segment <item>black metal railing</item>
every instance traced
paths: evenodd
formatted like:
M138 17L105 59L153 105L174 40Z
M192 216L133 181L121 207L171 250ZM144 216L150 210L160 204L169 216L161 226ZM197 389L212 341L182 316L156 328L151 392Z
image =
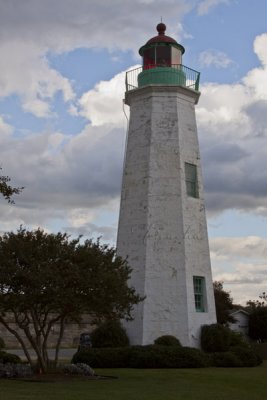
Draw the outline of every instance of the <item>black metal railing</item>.
M126 78L125 82L126 86L126 92L136 89L140 86L140 80L138 77L141 73L145 72L147 76L146 84L149 84L149 75L151 71L151 79L159 69L160 74L156 81L152 79L150 83L155 84L164 84L168 83L173 84L179 86L183 86L194 90L199 91L200 72L196 71L181 64L173 64L168 66L158 65L149 65L144 67L140 67L126 72ZM180 75L180 79L173 80L175 72ZM141 86L145 86L143 83Z

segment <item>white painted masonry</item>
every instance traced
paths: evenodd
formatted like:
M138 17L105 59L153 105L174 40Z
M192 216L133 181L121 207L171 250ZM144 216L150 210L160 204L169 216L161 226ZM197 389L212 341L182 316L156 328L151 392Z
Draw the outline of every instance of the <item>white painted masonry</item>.
M134 287L141 296L146 296L145 300L137 306L134 312L134 320L124 324L132 344L150 344L159 336L167 334L174 335L186 346L199 347L199 336L201 325L215 323L216 319L208 242L201 170L195 113L195 106L199 97L199 92L180 86L154 84L126 92L125 103L130 106L130 119L123 177L117 245L118 254L128 258L129 264L133 269L130 285ZM197 165L199 199L187 196L184 169L185 162ZM193 276L205 277L206 289L206 301L205 312L197 312L195 307L193 281Z

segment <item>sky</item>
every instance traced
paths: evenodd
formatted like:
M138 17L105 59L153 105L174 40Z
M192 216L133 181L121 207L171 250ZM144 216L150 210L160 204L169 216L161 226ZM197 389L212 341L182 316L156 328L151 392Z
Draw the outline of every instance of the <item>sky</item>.
M267 145L267 0L0 0L0 164L3 174L11 177L13 185L26 187L12 205L0 198L0 233L17 229L21 225L29 229L40 227L49 232L67 231L73 237L80 235L91 238L102 237L101 241L114 245L116 241L123 159L129 109L123 106L125 72L140 65L138 49L156 34L156 25L162 20L167 26L166 34L174 38L186 48L182 64L201 72L200 99L196 109L204 182L213 279L223 281L225 290L230 291L235 303L245 304L249 299L257 299L260 293L267 290Z

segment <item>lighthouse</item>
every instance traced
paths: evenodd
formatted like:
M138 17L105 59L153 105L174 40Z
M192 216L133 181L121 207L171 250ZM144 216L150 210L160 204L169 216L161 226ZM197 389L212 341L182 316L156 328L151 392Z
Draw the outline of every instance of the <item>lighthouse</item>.
M175 40L165 34L166 25L160 22L157 26L158 34L140 48L139 53L142 58L142 67L127 72L125 102L130 108L130 115L123 174L117 244L117 254L127 259L132 269L130 284L145 299L134 308L132 321L124 322L131 344L145 345L153 343L156 338L163 335L172 335L178 338L183 346L199 347L201 326L214 323L216 319L203 189L195 110L200 95L199 88L199 72L184 66L181 59L186 49Z

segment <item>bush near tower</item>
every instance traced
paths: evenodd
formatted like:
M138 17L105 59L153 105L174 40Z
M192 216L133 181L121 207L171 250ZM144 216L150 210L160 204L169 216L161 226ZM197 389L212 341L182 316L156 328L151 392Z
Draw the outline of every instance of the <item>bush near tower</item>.
M230 330L229 328L220 324L212 324L210 325L206 325L202 327L201 336L201 347L204 352L210 355L210 362L212 366L219 367L251 367L259 365L262 363L262 358L258 356L254 350L244 338L241 334Z
M80 363L84 363L94 368L200 368L213 366L214 367L252 367L260 365L262 360L244 340L240 335L218 324L203 326L202 333L202 351L196 348L184 347L180 343L174 336L166 335L155 340L155 344L142 346L108 347L98 347L87 350L78 351L72 358L72 363L76 364Z

